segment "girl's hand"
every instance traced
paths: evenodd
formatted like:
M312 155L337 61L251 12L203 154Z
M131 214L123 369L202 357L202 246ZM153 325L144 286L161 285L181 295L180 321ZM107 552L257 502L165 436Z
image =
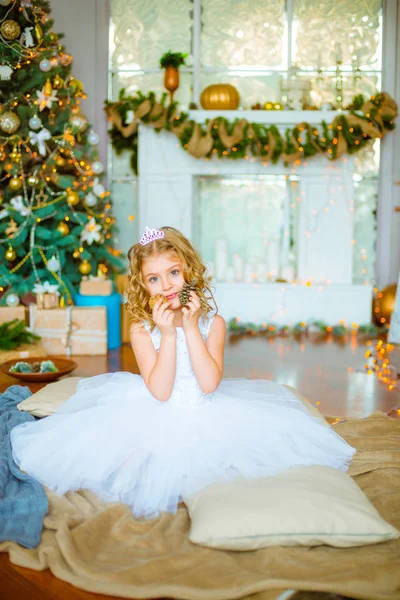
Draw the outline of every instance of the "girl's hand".
M162 335L166 335L177 334L174 325L173 327L174 312L168 309L171 301L164 303L160 298L155 305L153 309L153 319L155 324L158 328Z
M187 331L193 328L198 327L198 321L201 314L201 308L200 299L194 291L190 291L190 299L188 303L182 308L183 320L183 330Z

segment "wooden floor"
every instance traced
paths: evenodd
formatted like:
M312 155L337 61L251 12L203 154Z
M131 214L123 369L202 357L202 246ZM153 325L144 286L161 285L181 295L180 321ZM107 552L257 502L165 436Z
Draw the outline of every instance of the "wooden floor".
M400 392L397 388L390 392L387 386L379 382L374 375L367 375L364 370L366 345L358 342L354 337L344 344L330 339L321 344L313 344L308 339L278 338L271 340L259 337L229 339L226 345L224 377L265 378L293 386L319 408L323 414L332 416L365 417L378 409L398 417L397 409L400 405ZM0 600L104 600L112 597L85 592L55 578L48 571L37 572L12 565L6 554L0 554ZM79 376L91 376L106 372L122 371L139 372L129 345L110 352L107 356L72 357L79 365L72 375ZM20 382L4 374L0 374L0 392ZM400 372L400 348L396 347L389 358ZM39 386L31 386L33 392Z

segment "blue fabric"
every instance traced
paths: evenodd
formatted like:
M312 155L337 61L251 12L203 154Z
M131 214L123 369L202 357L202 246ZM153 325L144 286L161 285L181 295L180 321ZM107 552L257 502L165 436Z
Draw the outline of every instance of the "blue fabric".
M108 296L88 296L79 294L75 294L74 301L77 306L105 306L107 311L107 332L108 348L109 350L119 348L121 345L121 295L115 292Z
M31 414L17 410L17 405L31 395L29 388L15 385L7 389L0 397L0 541L13 541L27 548L34 548L39 544L44 518L48 510L48 502L46 494L42 485L27 475L21 472L13 460L10 442L10 432L16 426L22 423L35 420Z

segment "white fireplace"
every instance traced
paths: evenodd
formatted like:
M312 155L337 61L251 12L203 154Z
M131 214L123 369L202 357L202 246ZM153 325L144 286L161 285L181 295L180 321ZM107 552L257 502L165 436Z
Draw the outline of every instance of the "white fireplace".
M139 230L143 231L146 226L157 227L168 225L176 227L191 239L198 249L206 247L214 276L215 296L220 312L227 319L234 317L259 323L271 321L290 324L300 320L322 319L332 324L343 320L348 323L365 323L370 321L371 313L372 289L371 285L354 285L352 281L353 233L353 159L348 156L333 162L323 157L314 157L299 165L267 164L250 157L246 160L195 159L182 149L176 137L168 132L155 133L151 128L142 125L139 129ZM285 247L285 233L277 246L273 239L268 241L265 266L262 259L258 259L256 267L235 252L229 252L223 235L218 239L213 238L208 247L207 230L199 228L199 180L207 177L232 178L254 178L258 181L291 180L296 187L296 265L288 264ZM241 118L262 123L275 123L282 130L304 121L316 126L324 119L329 123L333 118L334 112L304 111L229 111L225 114L230 120ZM223 114L210 111L192 111L190 117L200 122ZM285 212L290 209L288 204L281 209ZM244 231L235 235L247 235Z

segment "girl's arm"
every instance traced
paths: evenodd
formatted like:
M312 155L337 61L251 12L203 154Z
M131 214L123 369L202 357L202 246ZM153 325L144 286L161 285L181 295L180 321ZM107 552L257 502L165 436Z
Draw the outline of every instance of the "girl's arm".
M176 330L172 326L173 312L171 319L170 311L165 311L166 304L161 311L159 302L154 309L161 333L161 341L158 353L154 347L149 334L142 325L133 325L130 330L130 335L132 347L142 376L148 389L155 398L160 401L167 401L171 394L175 378L176 370Z
M198 382L203 392L207 394L214 392L217 388L222 378L223 372L223 367L224 345L226 330L226 325L224 319L219 315L215 315L206 343L204 341L198 327L198 321L186 326L185 331L188 348L193 369Z

